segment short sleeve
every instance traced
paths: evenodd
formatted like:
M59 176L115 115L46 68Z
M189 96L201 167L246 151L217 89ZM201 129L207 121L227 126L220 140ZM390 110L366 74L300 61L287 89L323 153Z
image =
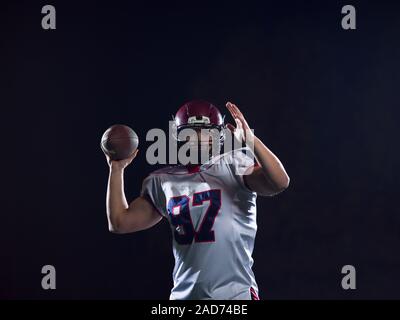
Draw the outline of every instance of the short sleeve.
M161 182L158 176L150 174L150 175L146 177L143 181L141 190L140 195L150 201L155 208L159 213L161 215L165 217L167 216L165 211L166 205L165 195L162 189Z
M229 158L229 164L232 173L241 186L248 191L253 192L246 184L243 178L244 175L252 172L247 170L257 164L257 163L252 152L251 152L249 148L243 148L234 150Z

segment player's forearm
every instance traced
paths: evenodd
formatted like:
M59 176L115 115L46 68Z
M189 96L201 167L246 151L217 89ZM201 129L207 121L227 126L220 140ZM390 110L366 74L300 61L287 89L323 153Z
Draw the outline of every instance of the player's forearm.
M259 165L260 165L263 173L266 180L276 191L280 191L288 187L290 179L285 170L281 162L276 155L263 144L261 140L254 136L254 152Z
M123 215L127 213L128 205L124 191L124 169L115 169L111 168L109 175L107 192L106 203L109 226L110 231L118 231L119 223L122 219Z

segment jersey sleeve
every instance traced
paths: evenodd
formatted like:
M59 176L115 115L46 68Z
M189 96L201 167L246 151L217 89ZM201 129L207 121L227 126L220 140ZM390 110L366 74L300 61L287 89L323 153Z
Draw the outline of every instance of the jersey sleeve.
M229 165L232 173L235 179L239 184L243 188L247 191L252 192L246 184L244 179L244 175L252 173L248 169L253 167L257 165L257 163L254 157L249 148L243 148L234 150L229 158Z
M161 216L165 217L167 216L165 208L166 208L166 202L165 195L162 189L160 178L159 176L150 174L150 175L146 177L143 181L141 190L140 195L150 201L155 208Z

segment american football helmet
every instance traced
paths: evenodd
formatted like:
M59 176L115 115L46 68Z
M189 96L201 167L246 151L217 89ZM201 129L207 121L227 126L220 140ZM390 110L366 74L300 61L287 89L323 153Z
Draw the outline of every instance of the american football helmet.
M224 131L225 126L224 121L224 117L221 113L216 106L209 102L204 100L195 100L186 103L178 109L177 114L173 118L178 135L181 130L187 128L194 128L217 129L220 133L220 143L222 144L225 138Z

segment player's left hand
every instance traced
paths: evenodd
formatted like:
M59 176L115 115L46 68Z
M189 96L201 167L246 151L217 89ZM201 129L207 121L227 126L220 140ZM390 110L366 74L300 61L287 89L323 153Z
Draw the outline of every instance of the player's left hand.
M235 137L241 141L242 141L254 138L254 134L238 107L234 104L230 102L226 102L226 106L236 123L236 127L229 123L227 125L228 129L231 130Z

